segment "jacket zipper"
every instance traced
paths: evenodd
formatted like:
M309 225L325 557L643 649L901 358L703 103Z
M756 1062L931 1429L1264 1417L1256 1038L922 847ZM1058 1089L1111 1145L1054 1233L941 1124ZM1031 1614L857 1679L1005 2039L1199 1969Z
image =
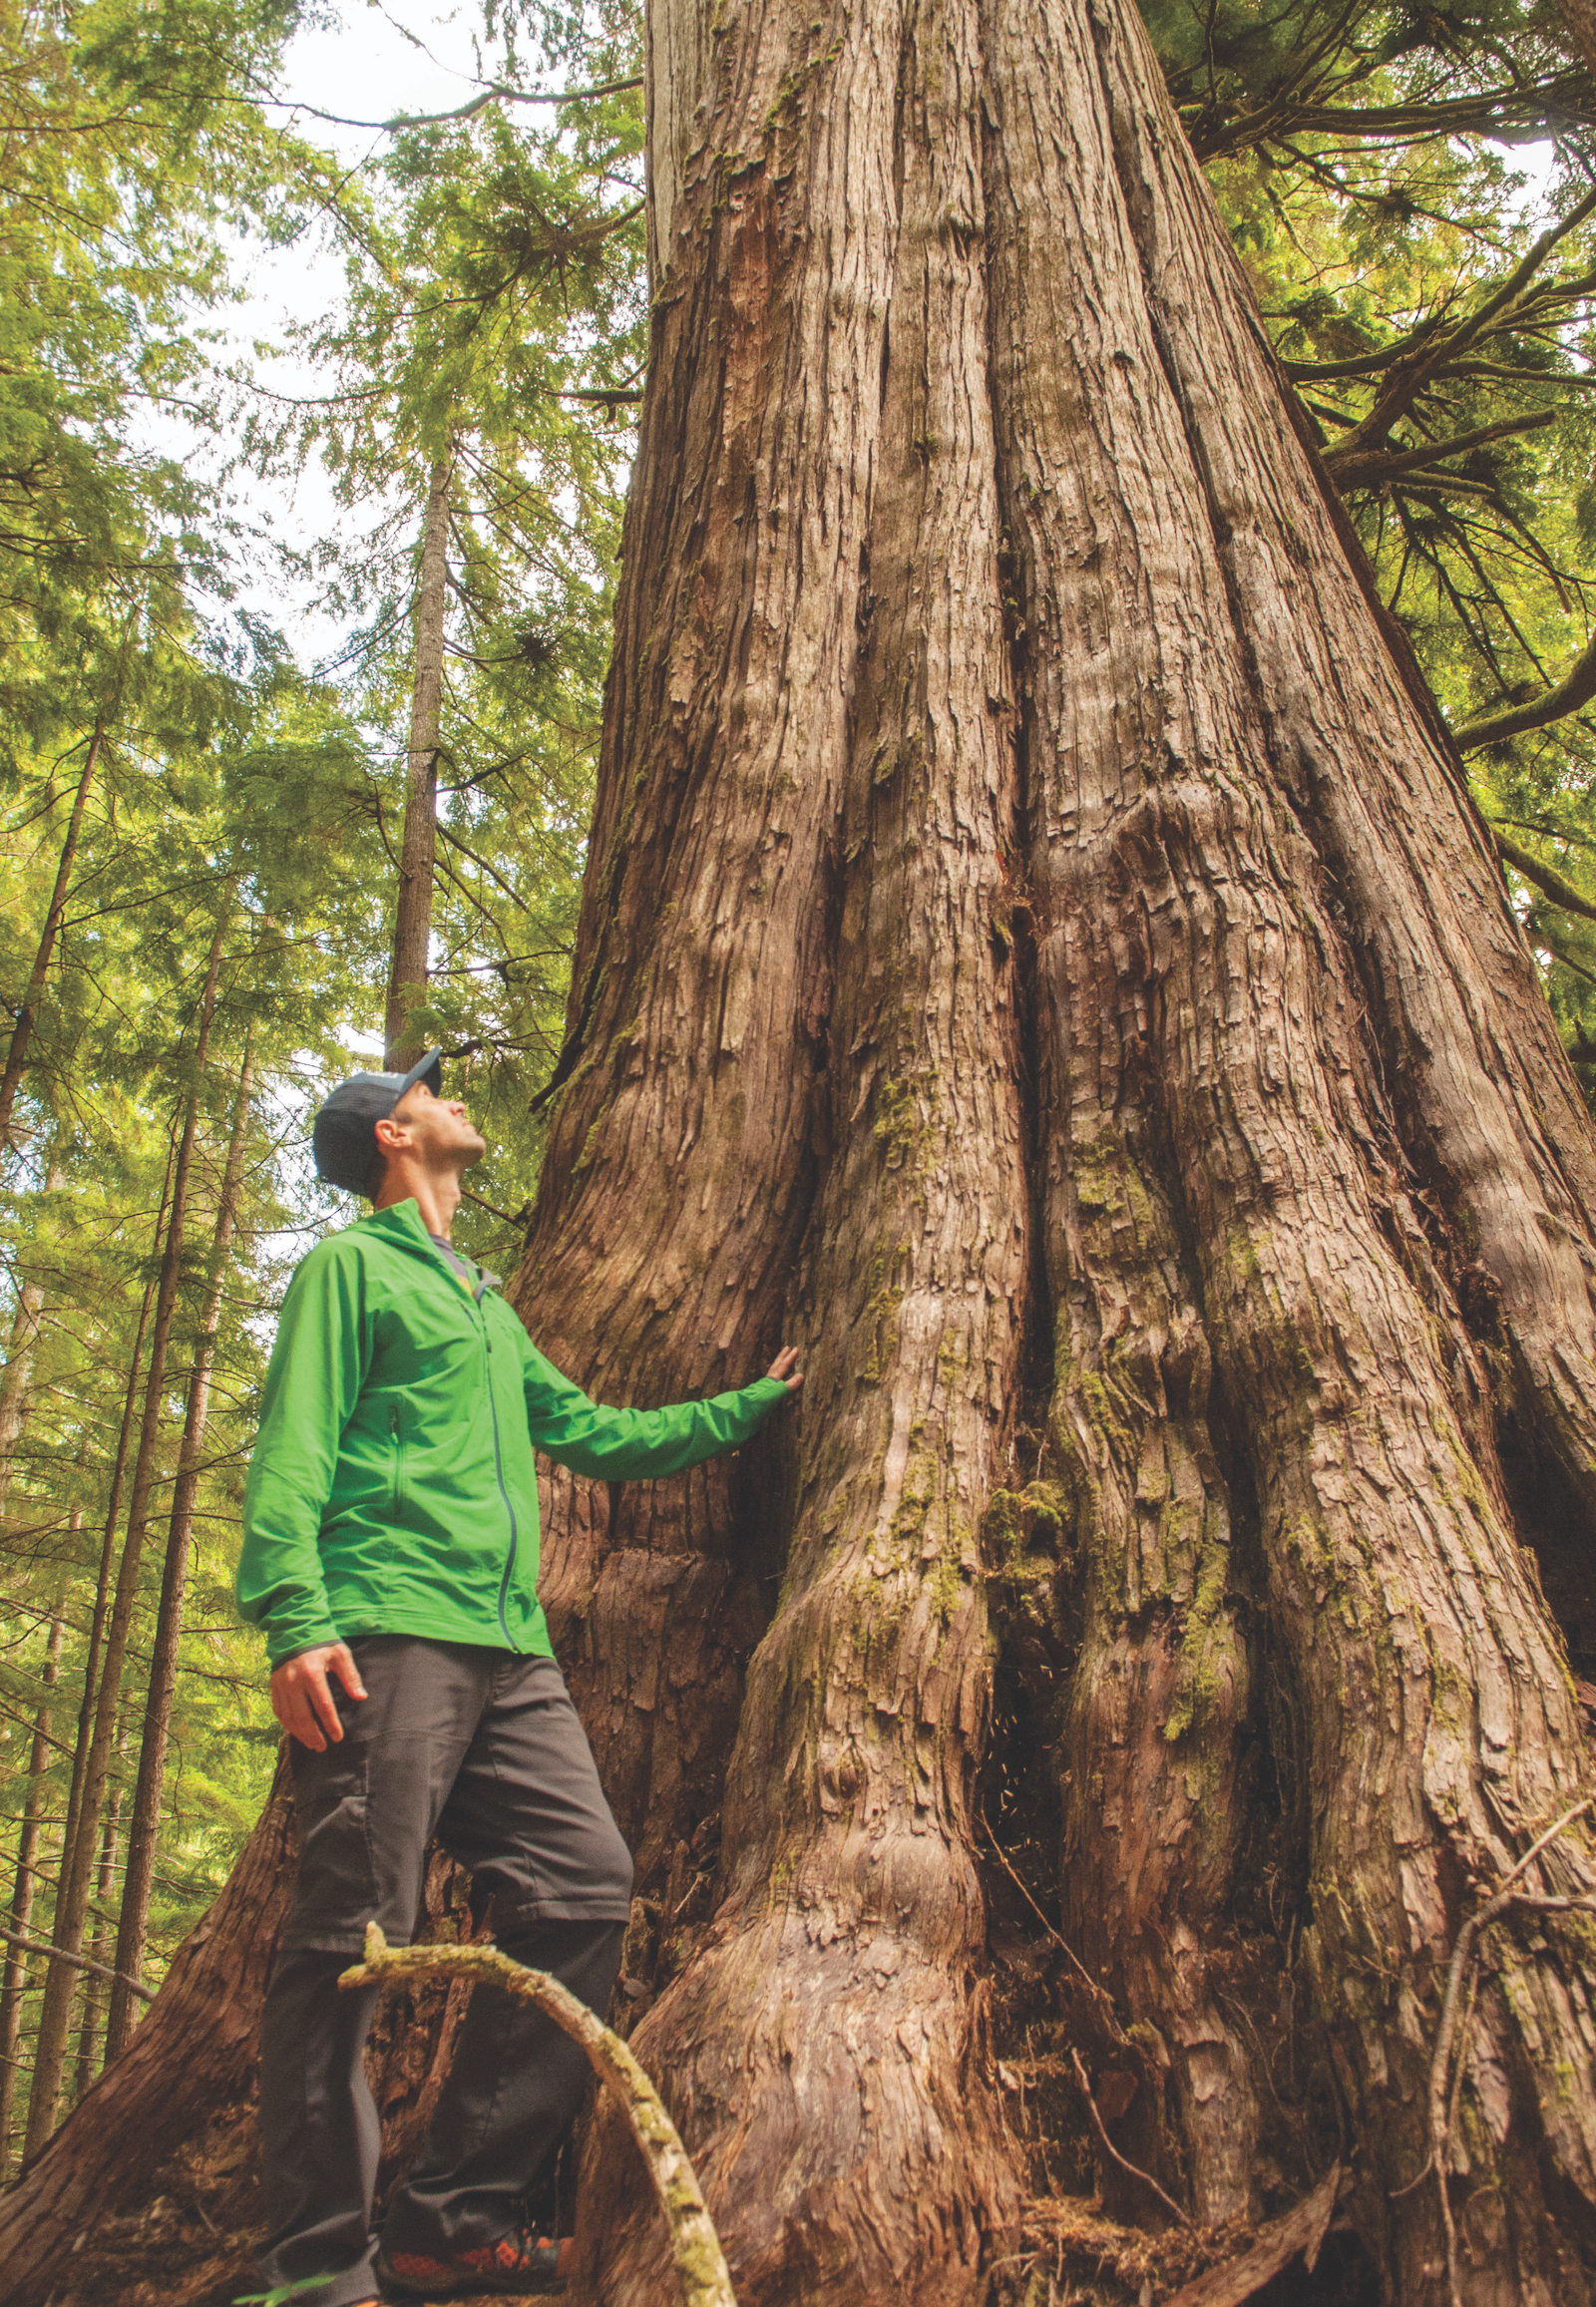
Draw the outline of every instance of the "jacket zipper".
M392 1496L392 1511L397 1518L401 1506L403 1490L403 1441L398 1410L393 1410L390 1415L390 1431L394 1452L394 1462Z
M517 1560L519 1537L516 1514L503 1480L499 1422L493 1388L491 1361L492 1351L486 1317L479 1298L478 1311L482 1322L485 1352L485 1369L494 1439L496 1478L509 1521L510 1543L498 1595L498 1619L506 1645L513 1652L517 1647L510 1633L506 1612L507 1599Z

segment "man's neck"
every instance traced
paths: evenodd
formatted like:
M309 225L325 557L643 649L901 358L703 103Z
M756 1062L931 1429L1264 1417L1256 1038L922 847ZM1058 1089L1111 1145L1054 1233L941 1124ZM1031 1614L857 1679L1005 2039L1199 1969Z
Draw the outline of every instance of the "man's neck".
M379 1211L411 1199L415 1200L425 1228L431 1234L446 1240L450 1238L453 1218L461 1200L459 1173L440 1174L426 1171L403 1160L390 1157L385 1180L374 1206Z

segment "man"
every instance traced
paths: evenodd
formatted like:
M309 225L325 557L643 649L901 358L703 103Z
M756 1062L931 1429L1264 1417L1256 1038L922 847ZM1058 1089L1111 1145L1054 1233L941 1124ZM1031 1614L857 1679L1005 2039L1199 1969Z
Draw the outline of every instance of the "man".
M284 1301L246 1492L237 1592L241 1615L265 1629L273 1710L289 1736L299 1851L298 1881L265 2002L259 2105L270 2232L259 2268L267 2286L293 2285L308 2307L356 2307L385 2293L425 2299L559 2291L558 2247L526 2231L521 2200L573 2114L588 2075L584 2055L542 2013L491 1991L474 1994L426 2145L390 2204L379 2255L369 2231L379 2129L361 2064L374 1993L340 1994L336 1984L375 1919L393 1944L410 1941L432 1834L471 1870L504 1951L556 1976L601 2015L614 1985L632 1872L550 1644L537 1590L540 1545L533 1447L596 1479L668 1475L742 1442L803 1384L790 1349L753 1386L648 1413L598 1407L542 1357L488 1276L450 1245L462 1173L487 1150L461 1102L442 1100L439 1055L431 1051L407 1073L360 1074L336 1088L315 1118L312 1141L321 1178L372 1198L374 1213L316 1246L296 1270Z

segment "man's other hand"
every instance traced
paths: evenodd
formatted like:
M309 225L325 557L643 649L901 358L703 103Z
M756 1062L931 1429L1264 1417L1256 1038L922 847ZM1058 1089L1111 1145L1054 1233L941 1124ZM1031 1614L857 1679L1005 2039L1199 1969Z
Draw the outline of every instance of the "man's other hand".
M341 1641L311 1648L281 1663L270 1675L270 1699L275 1717L287 1732L313 1751L323 1751L329 1739L340 1742L344 1734L328 1680L329 1673L336 1675L348 1697L362 1701L367 1694L348 1646Z
M798 1349L788 1347L779 1352L766 1375L784 1383L790 1395L797 1395L804 1384L804 1373L795 1366L798 1360Z

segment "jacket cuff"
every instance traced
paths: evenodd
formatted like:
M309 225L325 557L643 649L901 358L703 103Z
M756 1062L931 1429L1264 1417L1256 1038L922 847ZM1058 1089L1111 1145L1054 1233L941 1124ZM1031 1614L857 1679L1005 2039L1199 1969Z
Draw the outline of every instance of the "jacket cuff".
M336 1628L328 1621L318 1624L299 1621L279 1627L267 1627L266 1655L268 1667L273 1670L290 1659L310 1649L338 1642L341 1638Z

